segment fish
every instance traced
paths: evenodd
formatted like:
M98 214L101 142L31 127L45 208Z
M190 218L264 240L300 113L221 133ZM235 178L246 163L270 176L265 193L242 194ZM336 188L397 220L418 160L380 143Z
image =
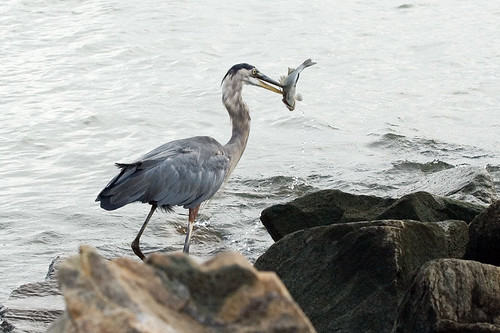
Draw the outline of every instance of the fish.
M282 90L283 97L282 101L290 111L294 110L296 101L302 101L302 96L295 93L296 89L296 85L299 78L299 75L302 70L315 64L317 64L310 59L308 59L295 69L291 68L288 68L288 76L280 76L280 83L283 85Z

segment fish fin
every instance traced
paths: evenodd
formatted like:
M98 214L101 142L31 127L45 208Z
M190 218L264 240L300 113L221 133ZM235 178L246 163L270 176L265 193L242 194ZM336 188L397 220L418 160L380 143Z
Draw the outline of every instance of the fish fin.
M284 84L285 84L285 82L287 78L287 76L280 76L279 81L279 83Z
M288 71L288 75L290 75L294 70L295 72L295 68L290 68L289 66Z
M296 94L295 96L295 100L300 101L304 100L303 99L301 94Z

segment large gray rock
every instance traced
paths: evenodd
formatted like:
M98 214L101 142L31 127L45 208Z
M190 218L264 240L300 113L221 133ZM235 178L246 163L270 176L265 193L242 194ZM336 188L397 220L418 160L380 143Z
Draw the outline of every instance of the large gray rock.
M486 208L482 205L478 205L438 196L425 192L418 192L406 195L397 200L372 196L348 194L338 190L324 190L306 195L286 204L272 206L264 210L261 215L261 220L273 239L276 241L288 234L296 231L318 226L349 222L381 220L385 219L412 220L430 222L449 220L461 220L469 222Z
M395 201L394 199L387 199L374 196L356 195L343 192L339 190L324 190L306 195L286 204L274 205L264 210L261 215L261 220L272 238L276 241L288 234L296 231L317 226L348 222L373 220Z
M425 222L434 222L446 220L461 220L467 222L471 221L486 208L481 205L473 204L445 197L436 196L427 192L416 192L404 196L396 201L377 217L377 219L410 219Z
M315 332L310 322L293 300L274 272L258 272L241 255L234 253L221 254L212 260L200 265L181 252L168 255L152 254L145 263L127 258L121 258L109 261L105 260L89 247L81 247L80 254L62 263L58 272L58 277L66 303L66 310L61 318L49 329L48 333L107 332L163 333L169 332Z
M467 246L469 239L469 226L464 221L456 220L446 220L444 221L434 222L443 229L445 233L449 258L457 258L462 259L466 251Z
M399 314L393 332L398 333L414 332L425 333L462 333L466 332L473 333L487 333L500 332L500 268L490 265L482 264L478 262L453 259L442 259L429 262L422 267L400 305Z
M470 238L465 258L482 262L498 266L500 266L500 200L499 200L489 206L484 212L480 214L470 223L469 228Z
M390 332L393 326L398 302L410 284L413 274L424 263L433 259L447 257L448 247L444 230L436 224L411 221L388 220L382 221L347 223L312 228L289 234L274 244L254 263L257 269L275 271L319 332Z

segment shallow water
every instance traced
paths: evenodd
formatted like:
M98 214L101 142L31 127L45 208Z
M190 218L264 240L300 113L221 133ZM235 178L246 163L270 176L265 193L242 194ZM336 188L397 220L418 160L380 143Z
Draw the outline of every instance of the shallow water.
M220 100L220 80L234 63L249 62L274 79L309 57L319 64L303 71L297 89L305 98L289 113L278 96L249 86L244 93L252 114L252 131L247 149L227 186L201 212L191 248L192 254L203 259L225 250L238 250L253 261L273 242L259 221L260 212L269 205L288 201L315 189L334 188L352 192L390 196L429 173L456 166L467 165L488 169L498 189L500 185L500 97L498 86L500 79L500 9L491 1L448 0L419 3L399 1L295 2L199 1L195 3L150 0L139 5L131 1L27 1L7 0L0 3L0 57L3 66L0 75L1 139L0 158L0 258L0 303L20 283L42 280L53 257L74 254L81 243L92 245L108 257L132 255L129 245L149 211L146 205L134 204L112 212L103 211L94 200L98 192L117 173L113 163L130 161L166 141L193 135L210 135L225 143L230 136L230 123ZM187 215L181 207L172 214L156 214L141 240L146 251L181 250Z

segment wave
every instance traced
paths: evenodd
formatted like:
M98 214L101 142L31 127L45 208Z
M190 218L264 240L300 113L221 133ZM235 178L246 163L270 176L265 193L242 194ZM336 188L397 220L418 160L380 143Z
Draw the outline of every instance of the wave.
M436 159L429 162L422 162L424 163L414 161L410 161L406 160L393 162L393 170L399 172L401 171L406 172L417 172L419 171L425 173L432 173L448 169L454 168L455 166L446 162L442 161Z
M458 157L469 159L475 159L494 156L492 154L478 147L439 141L437 140L418 137L407 137L403 135L392 133L386 133L374 142L368 144L368 148L387 150L400 154L406 153L411 154L416 154L442 160L445 157L452 157L454 160Z

